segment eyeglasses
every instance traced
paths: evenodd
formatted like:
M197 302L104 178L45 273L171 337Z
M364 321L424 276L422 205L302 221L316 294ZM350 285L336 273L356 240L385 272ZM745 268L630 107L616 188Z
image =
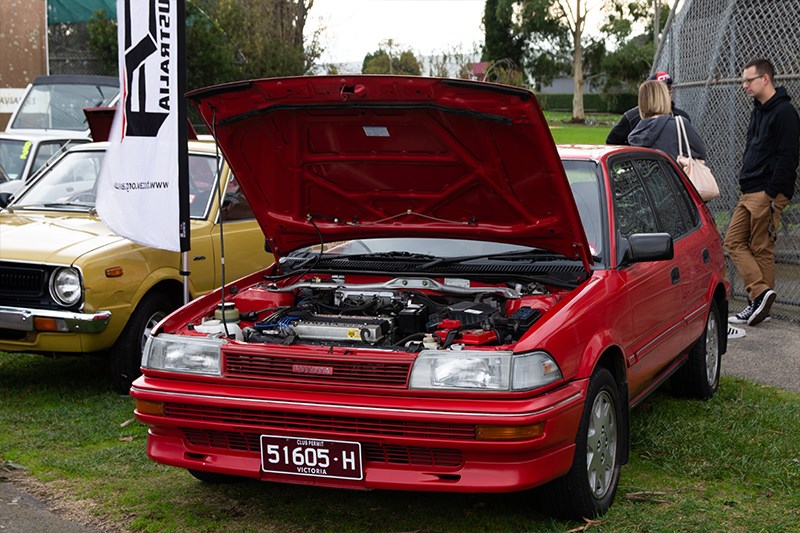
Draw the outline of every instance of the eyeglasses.
M742 80L744 85L748 85L752 83L755 80L764 76L764 74L760 74L762 75L758 75L748 78L743 78L743 80Z

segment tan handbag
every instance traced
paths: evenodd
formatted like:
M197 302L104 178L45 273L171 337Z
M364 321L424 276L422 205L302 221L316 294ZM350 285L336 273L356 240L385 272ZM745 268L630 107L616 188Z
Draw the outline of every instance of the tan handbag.
M704 160L692 158L688 136L681 116L675 116L678 139L678 147L679 153L677 160L705 203L720 196L720 191L716 180L709 168L706 164ZM686 155L683 154L683 147L685 143L686 149Z

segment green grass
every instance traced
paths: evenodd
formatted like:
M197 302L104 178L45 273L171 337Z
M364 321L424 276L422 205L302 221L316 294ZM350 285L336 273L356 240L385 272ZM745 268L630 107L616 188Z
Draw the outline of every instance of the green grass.
M551 130L552 135L556 144L604 144L609 131L619 118L619 115L598 114L586 115L586 124L574 124L569 122L572 113L547 111L545 115Z
M503 495L410 493L380 491L360 492L255 482L218 486L202 484L181 470L154 464L145 457L146 429L137 423L124 424L132 418L133 400L111 393L104 366L91 357L48 358L0 352L0 462L23 466L36 478L68 498L78 501L119 530L162 532L176 531L385 532L410 531L433 532L566 531L586 524L549 519L536 492ZM618 498L608 514L592 526L592 531L742 531L797 531L800 526L800 394L725 378L718 396L706 403L672 398L667 392L658 392L633 412L631 463L623 468Z

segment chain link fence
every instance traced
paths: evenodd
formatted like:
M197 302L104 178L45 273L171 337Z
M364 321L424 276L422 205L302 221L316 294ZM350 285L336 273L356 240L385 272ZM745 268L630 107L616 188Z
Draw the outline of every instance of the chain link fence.
M785 86L796 108L800 107L800 0L676 0L655 59L654 70L667 70L673 78L673 97L677 106L688 112L696 129L700 132L708 148L708 163L720 183L721 196L708 204L724 239L739 194L738 172L745 145L745 135L753 102L742 89L741 74L745 64L756 57L771 60L776 72L776 85ZM792 203L784 211L775 250L777 266L776 290L778 297L771 316L800 323L800 202L800 172L796 191ZM738 311L738 303L744 305L746 298L742 280L729 260L728 269L734 292L732 311Z
M59 74L72 75L108 75L103 70L101 62L92 54L89 44L89 34L86 21L85 22L67 23L52 24L48 26L48 43L49 73L53 75Z

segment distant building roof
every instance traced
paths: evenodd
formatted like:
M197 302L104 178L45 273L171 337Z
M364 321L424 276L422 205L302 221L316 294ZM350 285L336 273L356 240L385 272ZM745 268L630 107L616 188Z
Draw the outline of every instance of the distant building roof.
M472 68L473 74L477 79L482 80L485 75L487 70L489 66L489 62L485 61L480 61L482 62L473 63Z

